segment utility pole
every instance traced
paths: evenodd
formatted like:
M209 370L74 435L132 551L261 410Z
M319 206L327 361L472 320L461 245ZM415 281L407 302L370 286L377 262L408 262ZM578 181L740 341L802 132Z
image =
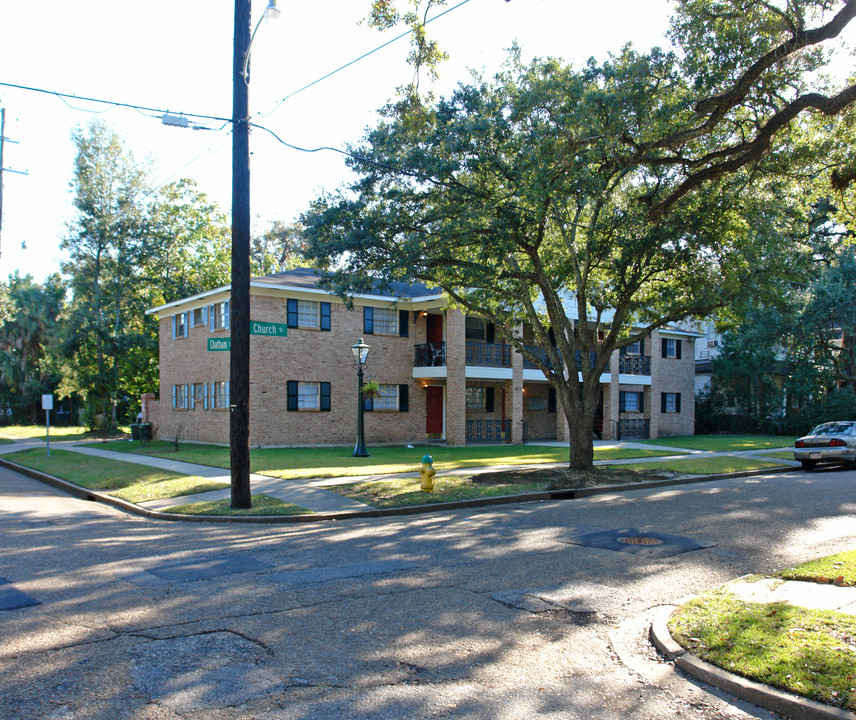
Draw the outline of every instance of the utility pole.
M251 39L251 0L235 0L233 68L233 103L232 126L233 141L231 287L230 418L231 507L237 509L251 508L249 440L250 343L249 329L250 319L250 279L249 262L250 240L250 199L248 75L243 74Z
M5 108L0 108L0 255L2 255L2 232L3 210L3 151L5 140Z

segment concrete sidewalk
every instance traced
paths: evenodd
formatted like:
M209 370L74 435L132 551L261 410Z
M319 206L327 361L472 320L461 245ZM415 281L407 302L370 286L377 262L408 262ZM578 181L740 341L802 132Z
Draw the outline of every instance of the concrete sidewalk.
M419 471L414 472L318 478L284 479L258 474L251 474L250 481L252 494L264 494L318 513L328 513L371 510L371 506L344 497L326 488L333 486L373 480L419 478ZM79 441L61 441L50 443L53 447L97 457L138 464L228 484L230 480L230 472L226 469L152 456L106 450L75 444ZM691 458L724 457L742 457L764 460L767 453L790 450L790 447L764 450L728 451L704 451L628 441L595 441L595 447L610 447L651 450L655 449L674 454L656 456L595 461L595 466L653 462ZM160 511L183 504L230 499L230 488L138 503L141 507ZM566 463L482 466L443 471L444 476L457 476L516 469L520 470L539 468L549 469L566 467ZM36 447L44 447L45 443L39 440L24 440L0 447L0 454ZM568 443L537 442L529 445L549 447L568 447ZM780 464L799 466L797 461L776 459Z

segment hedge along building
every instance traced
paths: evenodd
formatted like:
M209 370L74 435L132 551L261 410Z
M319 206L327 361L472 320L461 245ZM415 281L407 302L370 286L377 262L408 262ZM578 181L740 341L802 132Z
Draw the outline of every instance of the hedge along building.
M250 439L251 446L352 444L356 435L358 383L351 348L362 337L370 347L364 378L379 385L379 396L365 402L365 435L368 443L443 441L451 445L482 441L567 440L567 423L542 372L498 336L491 324L450 307L439 291L420 285L395 285L389 293L354 296L351 309L340 298L319 288L317 272L309 269L297 269L255 279L251 282ZM143 412L158 437L229 444L229 406L230 288L226 286L148 310L159 318L160 376L159 400L154 394L143 395ZM693 433L694 355L685 343L697 334L670 327L616 353L601 378L602 400L595 431L606 439Z

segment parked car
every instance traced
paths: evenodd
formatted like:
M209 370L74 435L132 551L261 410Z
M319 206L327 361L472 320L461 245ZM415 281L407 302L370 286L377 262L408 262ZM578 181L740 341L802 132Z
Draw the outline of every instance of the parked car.
M826 422L815 427L806 435L796 440L794 447L794 459L800 461L803 469L810 470L820 463L849 464L856 464L856 421Z

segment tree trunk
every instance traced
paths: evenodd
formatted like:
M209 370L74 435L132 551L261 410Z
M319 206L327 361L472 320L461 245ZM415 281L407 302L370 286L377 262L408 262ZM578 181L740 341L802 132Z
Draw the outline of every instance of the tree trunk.
M574 418L568 418L569 424L569 438L570 442L569 455L569 470L589 471L593 469L593 417L578 416Z

